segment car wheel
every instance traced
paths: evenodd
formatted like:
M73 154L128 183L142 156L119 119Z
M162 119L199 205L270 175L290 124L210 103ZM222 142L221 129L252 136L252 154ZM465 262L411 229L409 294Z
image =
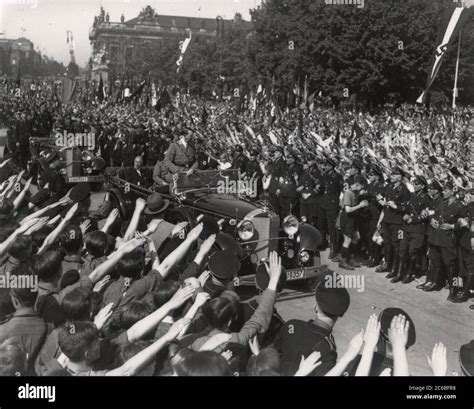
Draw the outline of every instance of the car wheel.
M119 214L122 220L124 220L124 216L121 210L121 206L120 206L116 196L114 194L110 194L111 210L116 209L119 211Z

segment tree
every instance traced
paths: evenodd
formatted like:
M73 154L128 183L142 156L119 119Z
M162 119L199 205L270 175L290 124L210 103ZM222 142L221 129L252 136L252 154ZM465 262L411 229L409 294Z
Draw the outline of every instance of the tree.
M255 42L252 47L253 53L248 57L254 62L256 71L266 78L275 77L279 85L289 90L298 82L301 87L306 74L312 89L322 90L324 95L330 95L336 104L352 94L357 94L358 100L370 105L383 103L389 98L401 101L415 101L423 89L434 48L439 25L445 9L453 2L446 0L410 0L385 2L377 0L366 0L363 10L353 6L335 6L309 0L271 0L252 12L252 19L255 26ZM463 34L463 49L459 83L464 85L466 91L460 101L472 103L473 85L469 87L468 82L474 67L474 32L471 23ZM447 94L451 92L454 69L455 51L450 49L434 88ZM344 96L344 89L349 92Z

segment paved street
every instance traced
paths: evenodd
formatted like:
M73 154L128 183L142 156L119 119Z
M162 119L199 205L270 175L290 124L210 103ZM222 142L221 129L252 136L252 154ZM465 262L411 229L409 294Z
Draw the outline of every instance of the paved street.
M364 291L359 292L355 289L350 289L351 303L350 309L346 314L336 325L334 332L338 350L342 353L350 340L361 328L365 328L368 317L373 313L379 314L386 307L397 307L406 311L415 323L416 333L416 343L409 351L410 374L415 375L427 375L431 373L425 356L430 354L435 343L441 341L446 345L448 352L448 374L460 373L458 362L458 352L460 346L474 339L474 311L468 308L470 303L454 304L447 302L447 289L439 292L426 293L415 288L420 283L416 281L409 284L392 284L385 278L385 274L376 274L373 269L361 268L353 272L339 269L336 263L328 262L325 252L322 262L329 265L333 271L343 274L359 274L364 276ZM308 320L313 318L314 296L285 290L282 295L286 300L277 302L277 309L285 320L294 318ZM103 193L93 194L93 206L97 206L103 201Z
M474 311L468 308L470 303L456 304L447 302L447 289L439 292L426 293L415 288L420 283L416 281L409 284L392 284L385 278L385 274L376 274L373 269L361 268L353 272L338 269L337 264L331 262L327 263L327 252L323 256L323 263L329 264L331 269L341 274L360 274L364 276L365 288L361 293L354 289L350 289L351 305L345 316L336 323L334 334L339 353L342 353L350 340L361 328L365 328L369 315L374 313L378 314L386 307L397 307L406 311L410 316L415 324L416 332L416 343L409 351L409 362L411 375L430 375L431 372L426 359L426 355L431 355L431 351L435 343L441 341L446 345L448 353L448 375L454 375L460 372L458 361L458 352L460 346L474 339L474 327L473 323ZM306 320L313 319L314 296L278 302L278 310L285 319L296 318Z

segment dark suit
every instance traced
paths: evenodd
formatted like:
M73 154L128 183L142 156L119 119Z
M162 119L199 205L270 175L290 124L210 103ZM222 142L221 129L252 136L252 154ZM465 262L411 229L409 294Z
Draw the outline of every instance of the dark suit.
M138 185L138 186L146 188L152 186L152 178L150 172L147 168L142 168L138 171L134 168L127 168L123 170L123 178L132 184Z

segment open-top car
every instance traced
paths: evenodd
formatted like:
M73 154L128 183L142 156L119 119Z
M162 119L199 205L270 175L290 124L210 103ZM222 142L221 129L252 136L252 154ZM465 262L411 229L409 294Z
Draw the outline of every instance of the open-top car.
M106 167L105 161L100 157L94 155L87 147L71 146L57 146L57 138L31 138L30 143L32 149L36 150L37 157L45 159L53 164L53 167L57 168L63 176L67 184L72 184L86 182L96 187L96 191L105 182L104 171ZM35 167L35 162L30 165Z
M285 269L287 282L316 279L327 270L327 266L321 265L319 253L317 249L322 240L318 231L304 220L299 220L294 216L289 216L284 220L280 220L279 216L271 210L265 201L249 200L253 193L248 181L241 181L238 170L210 171L197 171L190 175L184 173L176 175L169 194L162 195L171 202L164 219L169 223L176 224L182 221L188 221L193 227L202 215L214 218L220 228L215 245L221 250L232 250L239 256L241 263L240 271L234 280L234 286L256 285L255 274L264 261L268 259L271 251L277 251L282 258L282 263ZM118 208L123 219L131 218L137 197L147 198L155 189L141 187L130 183L123 178L123 172L119 171L109 181L112 206Z

